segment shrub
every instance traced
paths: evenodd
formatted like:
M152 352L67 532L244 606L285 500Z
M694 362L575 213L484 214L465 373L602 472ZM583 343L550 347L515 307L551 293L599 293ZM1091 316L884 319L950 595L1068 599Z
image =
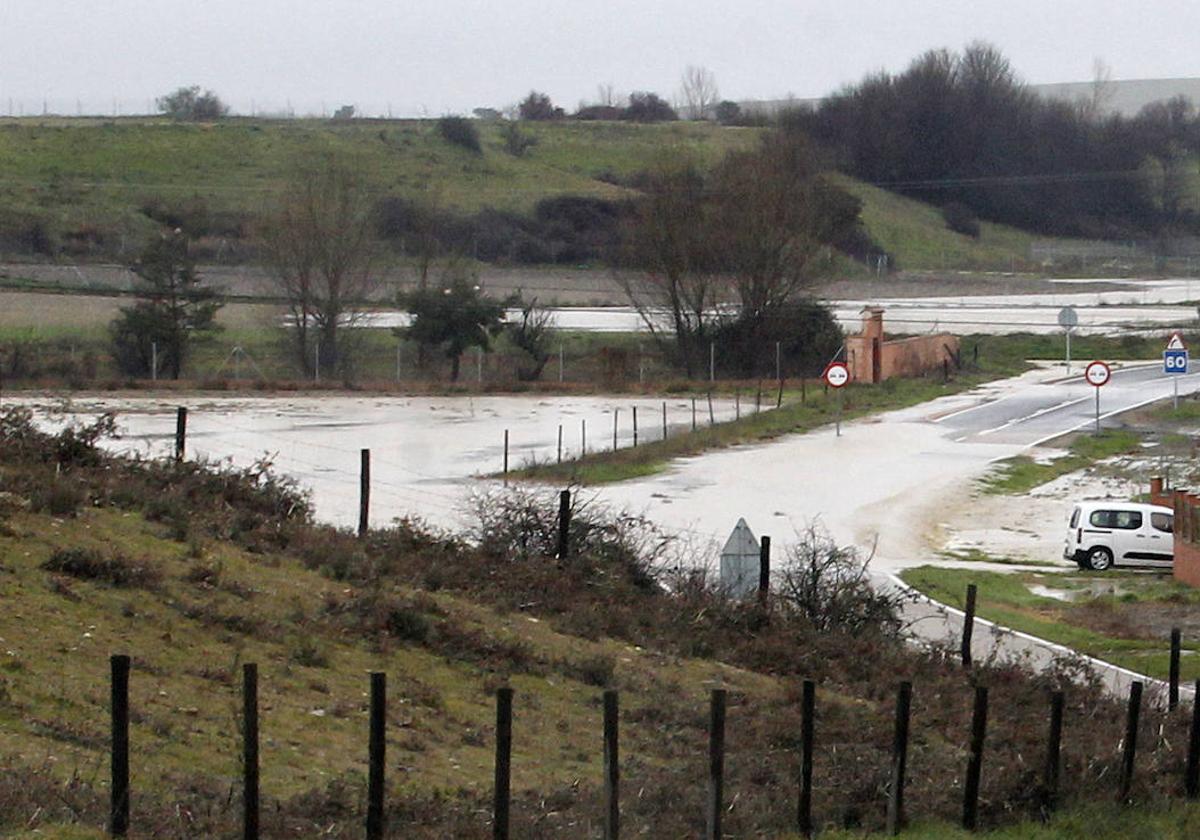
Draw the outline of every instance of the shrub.
M518 123L514 121L506 121L500 129L506 152L515 157L523 157L525 153L539 142L538 138L522 131Z
M448 116L438 119L438 132L444 140L476 154L481 154L482 150L478 131L475 125L468 119L458 116Z
M41 565L44 570L67 575L80 579L106 583L116 587L154 589L161 583L162 571L148 559L132 560L120 553L105 555L96 549L84 548L62 548L54 551L48 560Z
M555 107L547 94L532 90L528 95L518 106L518 112L521 120L540 121L558 119L564 116L563 108Z
M53 516L74 516L87 499L86 490L70 478L55 476L37 486L31 494L30 503L34 511L47 513Z
M838 546L827 532L815 526L810 526L800 534L800 541L789 548L785 566L781 571L778 597L786 613L799 616L818 632L839 632L853 634L866 631L898 635L901 628L900 609L906 597L873 587L867 570L871 557L861 555L855 548Z
M301 666L308 667L326 668L329 664L329 653L323 644L308 634L302 634L295 637L289 647L288 651L289 661Z
M653 92L635 92L629 96L629 104L623 113L624 119L639 122L650 122L673 121L678 120L678 116L674 109L664 100Z
M386 629L389 635L400 640L416 642L423 642L427 640L430 634L431 625L427 617L415 608L402 604L397 604L391 608L387 615L386 622Z
M715 108L715 117L717 121L723 125L732 125L736 124L740 121L742 114L740 105L736 102L729 100L725 100L718 103Z
M202 93L199 86L179 87L173 92L156 100L156 105L160 112L176 120L203 121L217 120L226 115L230 108L213 92L207 89Z
M974 211L966 205L960 202L949 202L942 209L942 215L947 228L952 231L977 239L980 235L980 223Z
M720 358L728 360L737 375L751 377L775 374L775 342L779 343L782 371L786 375L817 375L843 344L843 334L831 312L819 302L799 300L786 304L777 310L755 318L748 314L742 314L719 325L713 335Z

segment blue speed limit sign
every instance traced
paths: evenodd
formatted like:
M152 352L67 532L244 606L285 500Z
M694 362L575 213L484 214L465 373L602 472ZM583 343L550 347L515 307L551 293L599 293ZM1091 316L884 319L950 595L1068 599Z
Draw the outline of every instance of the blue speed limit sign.
M1186 374L1188 369L1188 350L1166 350L1163 355L1164 371L1167 374Z

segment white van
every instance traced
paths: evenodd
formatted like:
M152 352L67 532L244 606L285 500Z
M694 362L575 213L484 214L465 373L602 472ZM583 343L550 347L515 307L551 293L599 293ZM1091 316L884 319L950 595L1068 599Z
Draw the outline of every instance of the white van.
M1071 514L1063 558L1073 560L1081 567L1101 572L1115 565L1135 564L1170 567L1173 562L1173 510L1168 507L1148 504L1095 501L1076 504Z

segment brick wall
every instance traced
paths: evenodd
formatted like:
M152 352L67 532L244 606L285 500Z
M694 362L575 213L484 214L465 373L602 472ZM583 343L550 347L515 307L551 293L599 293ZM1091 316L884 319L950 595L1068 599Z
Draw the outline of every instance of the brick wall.
M1192 586L1200 587L1200 496L1181 489L1166 489L1162 477L1151 478L1149 495L1151 503L1172 507L1174 511L1174 555L1173 574L1175 579Z
M863 325L861 334L846 337L846 357L852 381L875 383L894 377L912 377L943 370L946 365L954 365L961 345L957 336L944 333L890 341L883 340L883 308L869 307L863 310Z

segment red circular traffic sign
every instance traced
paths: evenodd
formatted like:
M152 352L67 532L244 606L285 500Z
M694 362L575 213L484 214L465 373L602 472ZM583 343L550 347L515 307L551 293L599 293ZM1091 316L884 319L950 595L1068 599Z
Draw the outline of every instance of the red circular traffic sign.
M849 383L850 377L850 373L847 365L844 362L836 361L827 365L823 374L823 378L830 387L837 388L843 387Z
M1102 361L1097 360L1090 363L1085 370L1085 378L1088 383L1098 388L1106 384L1111 379L1111 370L1108 364Z

